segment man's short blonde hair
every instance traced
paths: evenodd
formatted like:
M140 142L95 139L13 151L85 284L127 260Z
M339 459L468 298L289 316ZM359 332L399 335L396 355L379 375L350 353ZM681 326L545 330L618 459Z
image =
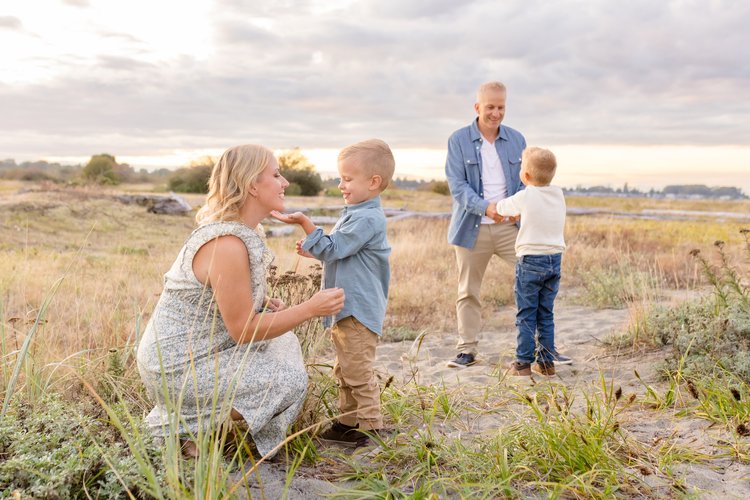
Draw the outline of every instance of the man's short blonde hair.
M342 149L338 156L339 161L343 160L354 159L370 176L377 175L382 178L381 191L385 190L391 181L395 170L395 161L391 150L387 143L378 139L369 139L346 147Z
M504 92L502 93L507 93L506 86L502 82L496 81L490 81L484 83L480 85L477 91L476 98L476 102L481 102L483 96L487 91L494 90Z
M534 182L539 185L544 186L549 185L554 177L557 165L555 156L550 150L537 147L528 147L523 151L522 158L522 162Z

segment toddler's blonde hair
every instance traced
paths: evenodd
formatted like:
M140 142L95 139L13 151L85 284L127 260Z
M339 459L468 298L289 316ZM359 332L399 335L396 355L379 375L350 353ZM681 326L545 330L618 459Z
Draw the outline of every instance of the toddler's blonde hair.
M542 186L549 185L554 177L557 165L555 156L550 150L537 147L527 147L523 152L522 157L522 161L526 169L534 182Z
M386 189L391 181L395 170L395 161L391 150L387 143L379 139L368 139L343 148L338 156L338 161L352 159L356 160L363 169L370 175L379 175L382 180L380 190L382 191Z

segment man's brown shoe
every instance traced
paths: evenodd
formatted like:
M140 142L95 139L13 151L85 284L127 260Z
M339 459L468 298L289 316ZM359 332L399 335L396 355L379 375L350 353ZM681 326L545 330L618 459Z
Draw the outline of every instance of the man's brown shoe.
M507 374L511 376L531 376L531 365L528 363L522 363L515 361L511 363Z
M555 366L553 361L548 363L538 363L532 366L532 371L535 373L546 376L554 376L556 372L555 371Z

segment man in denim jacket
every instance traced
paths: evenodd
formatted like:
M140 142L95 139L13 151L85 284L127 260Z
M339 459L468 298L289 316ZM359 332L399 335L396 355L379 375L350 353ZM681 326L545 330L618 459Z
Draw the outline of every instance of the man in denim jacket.
M465 367L476 363L478 336L481 326L480 288L486 268L492 255L496 255L511 265L516 265L515 246L518 229L515 221L499 217L496 210L497 202L513 195L523 187L520 178L521 156L526 144L523 134L502 124L506 107L506 88L501 82L486 82L479 87L474 107L478 116L471 124L454 132L449 139L445 171L453 200L452 215L447 238L455 250L459 275L458 295L456 304L459 340L457 357L447 364L452 367Z

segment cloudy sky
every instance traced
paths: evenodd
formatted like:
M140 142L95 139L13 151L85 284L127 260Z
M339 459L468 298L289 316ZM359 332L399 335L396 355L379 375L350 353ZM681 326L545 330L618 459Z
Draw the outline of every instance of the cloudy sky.
M529 0L285 0L2 0L0 16L0 158L80 161L95 153L108 152L137 167L180 166L203 154L216 154L235 143L258 142L277 149L301 146L323 171L334 170L336 149L369 136L384 138L396 151L399 174L440 177L448 134L472 120L475 87L484 80L502 80L510 88L505 124L523 131L529 144L551 147L560 161L559 183L655 186L678 183L740 186L750 193L750 2L739 0L563 0L552 2Z

